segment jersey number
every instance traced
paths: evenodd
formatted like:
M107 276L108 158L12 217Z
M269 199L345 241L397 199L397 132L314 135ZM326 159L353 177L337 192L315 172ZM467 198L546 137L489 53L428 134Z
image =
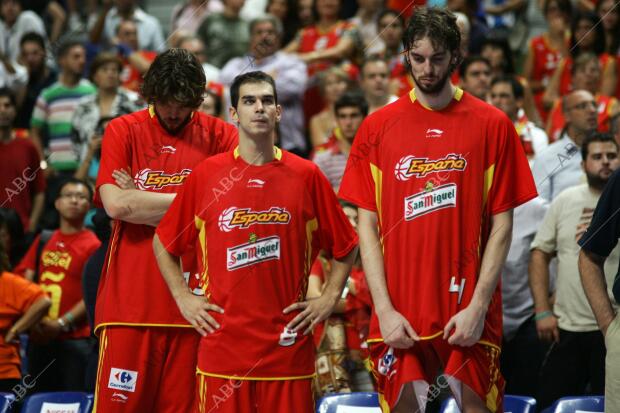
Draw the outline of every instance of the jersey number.
M60 306L62 294L62 289L59 285L55 284L40 284L42 290L47 293L50 297L52 303L48 314L50 318L55 319L59 317ZM57 273L46 271L41 274L40 281L50 280L51 281L57 283L61 282L65 277L65 272Z
M458 297L457 304L461 304L462 295L463 293L466 280L465 279L461 279L461 281L460 285L456 283L456 278L454 275L451 279L450 283L449 292L452 293L458 293Z

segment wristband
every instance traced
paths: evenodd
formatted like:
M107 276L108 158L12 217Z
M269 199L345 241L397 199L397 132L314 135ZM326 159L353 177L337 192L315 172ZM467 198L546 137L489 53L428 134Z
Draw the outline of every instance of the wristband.
M63 317L65 318L70 325L73 325L74 323L74 317L71 312L67 312Z
M536 321L538 321L553 315L554 314L550 311L543 311L543 312L535 314L534 319Z

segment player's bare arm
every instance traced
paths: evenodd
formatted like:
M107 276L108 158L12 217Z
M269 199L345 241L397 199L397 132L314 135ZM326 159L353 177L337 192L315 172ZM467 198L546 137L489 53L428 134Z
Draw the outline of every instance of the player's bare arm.
M419 337L412 327L408 320L393 307L387 288L384 270L384 261L378 229L378 220L376 212L358 208L358 229L362 262L380 326L382 336L386 344L395 348L408 348L414 345L415 341L419 341Z
M176 303L185 319L203 336L213 332L220 327L219 323L208 313L214 311L221 314L225 311L220 307L212 303L209 303L204 296L197 296L191 293L183 277L180 258L173 255L168 252L163 245L156 234L153 240L154 253L160 270Z
M111 218L124 221L135 224L140 224L156 226L164 215L177 194L162 194L132 189L122 189L115 185L111 184L105 184L100 187L100 195L106 212Z
M552 304L549 292L549 265L553 255L545 252L539 249L533 249L531 253L529 267L528 271L529 275L529 283L532 294L534 300L535 314L545 317L536 320L536 327L538 335L540 339L548 342L559 342L559 336L558 321L552 312Z
M444 329L444 339L448 337L448 343L452 345L471 346L478 342L482 334L487 310L496 287L510 247L513 221L513 211L509 210L492 216L490 236L482 256L480 274L470 304L451 318Z
M608 295L604 272L604 267L605 257L586 251L582 249L579 256L579 269L581 281L586 295L603 335L605 335L609 326L615 317L615 314Z
M286 314L298 310L302 310L287 326L288 330L299 331L305 328L304 335L310 334L314 327L329 317L339 301L349 273L358 253L358 248L354 247L346 256L338 260L332 259L332 270L321 295L319 297L300 302L295 303L282 310Z

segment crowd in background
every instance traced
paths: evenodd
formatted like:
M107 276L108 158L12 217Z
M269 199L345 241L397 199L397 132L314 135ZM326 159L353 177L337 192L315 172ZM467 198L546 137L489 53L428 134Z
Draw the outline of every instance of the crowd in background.
M92 390L92 365L96 363L96 340L91 336L92 308L112 222L91 204L105 128L111 119L148 107L140 93L142 78L159 52L176 47L190 50L202 64L207 80L202 112L228 120L228 88L237 74L260 69L274 77L283 114L276 139L280 147L316 162L337 191L356 132L365 117L400 98L407 99L414 83L404 58L401 40L408 16L420 5L446 7L454 12L461 32L464 61L451 76L453 84L504 112L513 122L531 166L540 196L515 210L512 246L503 272L504 340L502 366L508 393L535 396L544 408L561 396L591 393L603 395L605 344L580 283L577 267L578 240L587 228L604 185L619 164L617 156L620 137L620 12L613 0L277 0L189 0L172 8L170 28L148 13L149 1L125 0L0 0L0 271L0 391L11 391L25 373L36 375L52 360L57 360L49 379L38 382L35 390ZM360 261L355 266L335 315L314 333L318 351L316 389L318 394L374 389L364 365L371 301ZM330 269L321 258L313 266L307 296L318 296ZM608 285L612 285L618 266L618 250L607 261ZM356 207L343 203L345 213L355 225Z

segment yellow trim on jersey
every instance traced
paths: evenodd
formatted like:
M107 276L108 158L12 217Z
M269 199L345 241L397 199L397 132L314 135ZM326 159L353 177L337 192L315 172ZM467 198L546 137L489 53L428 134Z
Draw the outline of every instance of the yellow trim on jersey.
M497 345L492 343L485 340L480 340L476 343L480 343L479 344L494 348L495 349L500 352L501 352L501 348Z
M306 237L305 260L305 268L304 273L306 276L309 275L313 263L312 260L312 246L313 234L318 228L318 222L316 218L314 218L306 222Z
M464 92L460 87L456 86L455 85L455 89L453 97L456 101L460 101L464 93ZM415 93L415 88L414 88L409 92L409 96L412 103L416 102L417 98L416 94ZM431 108L421 102L419 102L421 106L428 110L432 111L435 110Z
M108 337L105 328L100 339L100 348L99 352L97 373L96 382L94 402L93 406L92 413L95 413L97 409L97 405L99 396L99 384L100 384L103 367L103 360L106 353L108 342Z
M204 372L197 368L196 370L196 374L206 376L224 379L235 380L261 381L277 381L294 380L311 379L315 377L315 373L308 375L299 376L277 377L250 377L246 376L244 377L224 375Z
M380 168L372 163L370 163L371 174L374 182L375 188L375 198L377 209L377 213L379 221L379 224L381 224L381 220L382 214L381 215L382 206L381 201L382 203L382 172Z
M390 413L390 408L389 404L385 398L383 394L384 393L378 392L378 397L380 408L382 412L383 413Z
M501 352L501 348L499 346L485 340L480 340L476 343L482 345L483 345L494 348L496 350ZM443 330L432 335L426 336L422 336L421 335L420 340L431 340L443 335ZM367 344L371 344L375 343L384 342L384 338L376 338L372 339L367 339L366 342Z
M207 385L205 376L199 376L199 409L200 413L205 413L205 408Z
M205 221L195 215L195 223L196 229L200 232L198 237L201 249L203 268L203 270L201 274L201 278L203 286L203 293L206 297L206 293L209 281L208 270L208 258L207 243Z
M496 402L499 391L496 385L494 384L493 384L486 398L486 407L492 412L496 412L497 410L497 404Z
M99 329L110 326L114 326L137 327L163 327L184 328L192 328L194 327L188 324L187 325L179 324L167 324L145 323L139 323L117 322L111 322L107 323L103 323L96 325L94 331L95 335Z
M283 156L282 150L276 146L274 146L274 155L275 159L279 161L282 159L282 154ZM239 146L238 146L234 149L233 153L234 159L237 159L240 155L239 150Z
M484 178L483 199L483 209L486 204L489 192L493 182L495 164L492 164L484 173Z
M148 107L148 111L151 118L155 117L156 113L155 112L154 106L153 104L149 104Z

